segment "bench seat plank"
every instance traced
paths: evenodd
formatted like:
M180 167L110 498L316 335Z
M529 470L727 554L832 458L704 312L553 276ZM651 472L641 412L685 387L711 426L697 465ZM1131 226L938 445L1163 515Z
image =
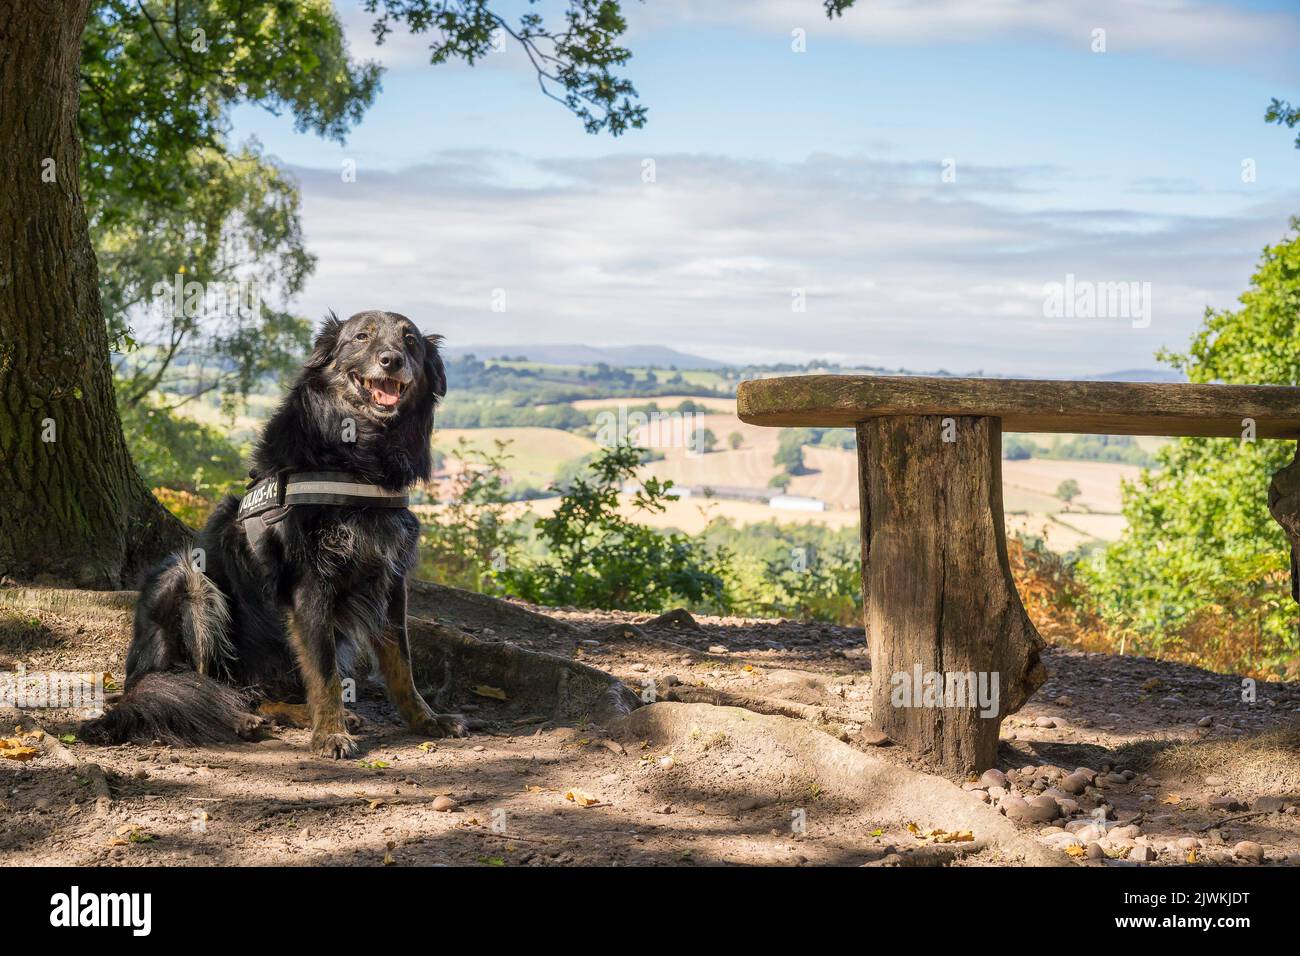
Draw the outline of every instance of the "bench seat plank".
M880 416L973 416L1001 418L1002 431L1217 437L1241 438L1246 417L1256 422L1256 438L1300 439L1300 388L1287 386L1032 380L915 376L806 375L742 381L737 392L737 411L742 422L768 426L850 426Z

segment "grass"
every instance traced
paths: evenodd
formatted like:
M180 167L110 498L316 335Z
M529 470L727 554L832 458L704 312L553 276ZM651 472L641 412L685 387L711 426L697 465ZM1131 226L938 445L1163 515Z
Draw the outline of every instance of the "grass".
M1143 740L1124 745L1113 752L1116 762L1127 767L1187 777L1201 777L1212 773L1242 788L1282 793L1300 792L1300 721L1286 727L1260 734L1201 741Z

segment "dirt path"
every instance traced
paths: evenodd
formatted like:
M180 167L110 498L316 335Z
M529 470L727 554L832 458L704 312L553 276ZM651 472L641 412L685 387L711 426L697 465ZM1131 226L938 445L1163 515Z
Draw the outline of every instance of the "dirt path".
M456 623L488 642L506 639L592 663L657 701L709 699L707 703L662 703L606 728L515 717L488 697L463 702L480 727L470 739L428 742L402 731L378 686L364 684L357 710L365 719L363 759L334 764L308 755L306 730L285 729L259 743L207 749L128 745L104 749L72 741L65 750L102 767L113 798L105 813L97 813L91 776L33 738L41 753L26 761L0 760L0 864L176 865L181 864L423 865L904 864L914 862L1007 863L1007 843L984 847L984 834L1007 824L983 804L1002 804L1020 835L1061 859L1099 865L1188 865L1227 865L1300 863L1300 684L1259 684L1253 704L1242 700L1241 680L1174 664L1055 650L1045 656L1051 678L1024 710L1005 723L1000 770L962 794L938 779L970 808L945 803L916 829L947 831L925 840L908 830L906 815L861 802L838 768L855 753L885 767L874 787L904 786L922 766L898 748L870 746L870 677L861 629L738 619L681 620L652 625L635 615L554 611L526 633L506 634L486 616ZM86 612L0 609L0 669L121 671L129 618L127 607ZM802 733L815 724L831 755L820 763L767 731L795 726ZM56 735L75 729L67 714L42 714L41 724ZM713 706L739 702L779 715L759 718L747 711ZM647 728L676 722L681 733L658 735ZM0 711L7 734L20 714ZM975 840L945 843L969 827Z

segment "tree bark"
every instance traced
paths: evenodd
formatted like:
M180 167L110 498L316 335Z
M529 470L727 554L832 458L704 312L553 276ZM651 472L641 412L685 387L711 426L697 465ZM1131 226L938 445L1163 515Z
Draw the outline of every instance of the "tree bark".
M908 416L875 418L857 425L862 523L862 559L865 619L871 654L874 722L885 735L952 772L983 771L996 763L1001 719L1020 708L1047 677L1038 655L1044 643L1025 613L1010 573L1004 533L1001 482L1001 425L995 417ZM980 706L981 686L991 707Z
M0 183L0 449L0 577L98 587L120 587L163 552L184 542L189 531L151 496L131 462L115 405L106 329L99 297L97 266L79 191L77 129L80 41L87 17L88 0L22 0L0 4L0 152L7 169Z
M1282 528L1290 543L1291 592L1293 599L1300 602L1300 562L1298 552L1300 545L1300 442L1298 442L1295 455L1290 463L1272 476L1268 496L1268 507L1273 518Z

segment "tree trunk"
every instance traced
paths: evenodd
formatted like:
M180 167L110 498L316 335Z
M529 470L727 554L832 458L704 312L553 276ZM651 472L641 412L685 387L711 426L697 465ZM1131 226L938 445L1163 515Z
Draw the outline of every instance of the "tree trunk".
M21 0L0 4L0 152L6 168L0 184L0 374L0 577L107 588L130 583L137 571L167 549L185 542L188 530L151 496L130 460L115 404L105 325L100 304L97 268L79 189L77 130L80 42L89 0Z
M1004 533L1001 482L1001 425L995 417L906 416L874 418L857 426L862 523L864 609L871 654L874 722L883 733L953 773L985 770L996 763L1001 718L1019 709L1046 677L1038 655L1044 643L1025 613L1010 573Z

